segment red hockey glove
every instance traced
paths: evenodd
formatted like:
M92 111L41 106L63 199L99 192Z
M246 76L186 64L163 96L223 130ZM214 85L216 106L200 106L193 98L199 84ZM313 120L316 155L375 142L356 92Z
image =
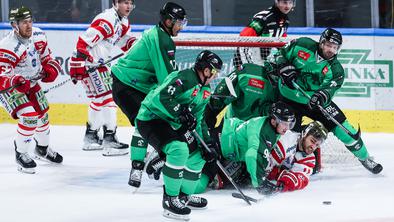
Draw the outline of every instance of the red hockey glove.
M11 86L18 85L15 89L20 92L23 93L27 93L29 91L30 87L30 81L26 79L22 76L18 75L15 75L10 78L10 84Z
M93 62L93 57L91 56L90 55L88 51L78 49L76 56L71 57L69 66L70 68L70 76L72 79L74 84L76 84L78 80L81 80L89 76L86 70L85 63L85 61Z
M61 67L57 60L50 58L47 62L43 64L43 69L44 77L41 81L46 83L55 81L55 80L61 71Z
M307 186L309 181L308 177L307 177L301 173L293 172L288 170L284 170L280 176L278 180L278 184L283 184L283 192L290 191L292 191L302 189Z

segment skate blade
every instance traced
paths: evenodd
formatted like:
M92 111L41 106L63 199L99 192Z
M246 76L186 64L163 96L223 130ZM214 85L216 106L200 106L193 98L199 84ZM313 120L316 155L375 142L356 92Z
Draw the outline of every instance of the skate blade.
M181 215L173 213L167 210L164 210L163 215L164 217L172 219L184 221L188 221L190 220L189 215Z
M204 210L208 208L207 206L203 207L195 207L188 205L187 206L187 207L193 210Z
M105 148L102 154L104 156L120 156L127 155L129 152L128 148L123 150L108 148L110 149L106 148Z
M34 159L38 160L52 164L55 164L58 165L62 163L53 162L47 159L36 154L34 154Z
M35 168L24 168L20 166L18 166L17 169L18 171L23 173L30 174L35 174Z
M84 145L82 148L82 150L86 151L90 151L103 150L104 148L102 145L98 144L90 144L88 145Z

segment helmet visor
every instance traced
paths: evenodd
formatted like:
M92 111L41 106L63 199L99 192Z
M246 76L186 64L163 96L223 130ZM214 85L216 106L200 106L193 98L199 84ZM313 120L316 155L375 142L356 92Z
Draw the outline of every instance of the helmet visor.
M178 19L174 22L174 26L175 25L183 29L184 28L186 27L188 23L188 20L185 16L185 18L181 20L182 19Z
M294 128L295 124L295 120L296 119L292 118L289 120L288 121L279 119L276 115L274 115L275 119L275 122L276 120L277 124L281 124L281 125L286 127L286 128L290 129L290 130Z

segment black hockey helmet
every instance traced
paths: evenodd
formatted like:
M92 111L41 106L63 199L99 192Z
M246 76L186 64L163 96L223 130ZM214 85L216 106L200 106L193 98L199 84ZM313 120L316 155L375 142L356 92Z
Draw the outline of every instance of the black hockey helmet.
M288 123L289 125L289 129L292 129L294 126L296 121L295 118L295 114L293 108L285 103L280 101L276 102L277 103L272 104L270 115L273 119L275 119L277 123L284 122Z
M342 36L340 32L336 30L331 28L326 28L322 33L320 37L319 43L321 44L325 42L326 41L336 44L340 47L342 44Z
M302 137L307 137L305 136L311 135L316 139L321 141L322 144L325 140L326 140L328 135L328 131L321 122L317 121L313 121L304 127L302 131Z
M292 1L293 3L293 9L296 5L296 0L275 0L275 5L277 5L279 1Z
M195 63L195 69L198 70L202 71L206 68L208 68L210 69L212 74L215 75L222 69L223 63L220 57L216 54L208 50L203 50L205 51L201 51L197 57Z
M186 17L186 13L185 9L181 6L175 3L171 2L167 2L162 8L160 11L160 13L161 21L163 22L167 19L171 19L173 22L174 23L177 21L181 21L184 26L186 26L187 21Z
M32 13L30 9L24 6L20 6L22 7L10 9L9 16L9 21L12 22L17 22L26 19L32 18Z

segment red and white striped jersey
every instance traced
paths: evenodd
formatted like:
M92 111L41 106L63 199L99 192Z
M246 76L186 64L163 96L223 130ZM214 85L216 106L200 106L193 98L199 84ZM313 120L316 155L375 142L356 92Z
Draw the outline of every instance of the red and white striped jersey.
M41 72L42 68L42 61L48 59L51 55L51 51L48 46L46 36L44 32L39 28L33 26L32 32L32 36L28 39L24 39L17 35L14 30L13 30L0 41L0 75L7 75L7 76L15 74L21 75L28 79L37 76Z
M309 155L296 149L301 135L302 134L289 131L284 135L282 136L274 148L272 149L270 159L270 167L271 171L269 176L268 176L270 180L285 181L285 190L289 190L289 191L303 188L307 185L309 181L309 177L312 173L315 166L315 156L313 153Z
M124 51L128 50L131 47L130 40L135 38L131 37L129 30L130 30L130 25L127 17L120 17L114 8L110 8L99 14L95 17L89 27L79 38L77 44L76 49L81 52L87 52L93 59L93 63L96 63L100 61L106 61L113 56L111 52L114 48L114 46L118 46L120 48ZM87 65L91 65L88 63L92 61L87 61Z

